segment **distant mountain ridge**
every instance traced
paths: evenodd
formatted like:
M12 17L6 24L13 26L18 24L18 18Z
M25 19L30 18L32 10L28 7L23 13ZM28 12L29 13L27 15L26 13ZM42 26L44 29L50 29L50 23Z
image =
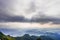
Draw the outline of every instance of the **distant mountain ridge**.
M0 39L3 40L60 40L60 34L56 33L46 32L42 35L38 36L33 35L31 36L28 34L22 35L24 36L17 37L13 37L9 35L4 35L1 31L0 34Z

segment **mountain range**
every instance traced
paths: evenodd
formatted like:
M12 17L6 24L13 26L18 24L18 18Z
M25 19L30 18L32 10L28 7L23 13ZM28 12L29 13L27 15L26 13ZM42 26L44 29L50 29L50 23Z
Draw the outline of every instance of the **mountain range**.
M0 39L3 40L60 40L60 34L56 33L46 32L42 34L44 35L37 36L33 35L25 34L22 36L17 37L13 37L9 35L6 35L1 32L0 33Z

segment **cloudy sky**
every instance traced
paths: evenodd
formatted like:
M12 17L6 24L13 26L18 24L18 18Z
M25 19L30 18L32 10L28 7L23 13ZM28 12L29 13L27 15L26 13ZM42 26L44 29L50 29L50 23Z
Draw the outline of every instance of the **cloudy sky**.
M6 28L9 29L34 29L47 28L60 28L60 0L0 0L0 29L3 29L1 28L6 29Z

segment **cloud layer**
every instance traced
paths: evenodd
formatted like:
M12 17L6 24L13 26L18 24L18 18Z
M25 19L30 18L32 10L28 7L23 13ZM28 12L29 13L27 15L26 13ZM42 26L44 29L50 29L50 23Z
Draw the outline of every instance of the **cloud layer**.
M47 31L47 32L56 32L56 33L59 33L60 32L60 0L0 0L0 31L4 32L5 34L8 34L13 36L18 36L23 34L28 33L28 34L36 34L36 35L42 34L42 33ZM56 29L50 29L50 28L56 28ZM46 28L46 30L44 28ZM41 29L41 28L43 28ZM42 29L43 29L43 30ZM48 30L48 31L47 30ZM42 32L41 32L42 31Z
M0 0L0 22L32 22L45 23L49 23L50 22L54 24L60 24L60 0L27 0L29 1L25 0L26 1L22 0L23 1L19 0Z
M9 29L5 28L7 29L3 28L0 28L0 32L1 30L4 34L14 36L21 36L25 34L35 35L39 35L39 37L42 33L43 34L47 32L56 33L60 34L60 29L59 28L57 29Z

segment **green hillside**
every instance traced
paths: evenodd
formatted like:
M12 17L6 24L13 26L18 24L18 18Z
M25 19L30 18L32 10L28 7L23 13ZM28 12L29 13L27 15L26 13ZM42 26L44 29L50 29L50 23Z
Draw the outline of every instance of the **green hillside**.
M16 40L14 38L8 35L9 36L4 35L1 31L0 33L0 40Z
M4 35L1 31L0 34L0 40L54 40L60 40L60 38L58 39L56 39L56 36L55 39L53 38L55 37L51 37L51 35L44 36L46 35L40 36L31 36L28 34L26 34L20 37L13 37L9 35Z

